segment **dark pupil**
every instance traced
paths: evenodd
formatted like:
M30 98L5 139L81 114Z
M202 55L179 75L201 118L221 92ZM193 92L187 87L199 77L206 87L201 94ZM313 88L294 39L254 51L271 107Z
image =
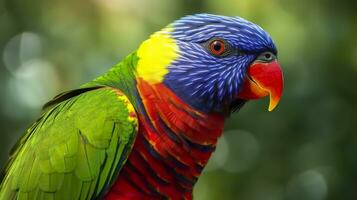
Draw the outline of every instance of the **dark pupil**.
M265 53L265 58L268 59L272 58L271 57L271 56L268 52L266 55Z
M222 47L222 44L221 43L216 41L215 43L214 41L213 47L215 51L220 51Z

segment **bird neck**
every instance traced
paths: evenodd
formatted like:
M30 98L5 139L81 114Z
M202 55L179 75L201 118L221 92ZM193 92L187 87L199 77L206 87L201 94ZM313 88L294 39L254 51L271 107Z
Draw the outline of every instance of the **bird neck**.
M158 171L158 175L170 177L165 181L171 182L170 178L173 178L172 183L177 183L178 187L192 192L192 188L208 161L216 146L217 140L221 136L224 123L224 116L217 114L207 114L196 111L174 94L171 90L161 83L153 85L139 78L137 85L138 91L142 101L142 108L140 120L141 125L139 129L141 136L137 138L142 141L146 149L155 158L153 162L157 162L164 166L168 167Z
M137 111L138 107L138 96L135 79L136 74L136 67L139 59L135 51L127 56L120 62L113 66L110 70L106 72L102 75L87 83L80 87L86 88L96 86L107 86L115 88L123 92L133 105Z
M152 84L140 78L136 78L135 71L138 59L135 52L116 65L108 72L81 87L88 87L104 85L116 88L124 92L133 104L138 114L140 127L134 146L123 169L108 195L119 196L134 195L141 198L146 196L157 197L170 197L170 199L179 199L183 196L187 199L192 199L192 189L203 169L207 163L216 146L217 141L222 132L224 120L224 116L219 114L209 114L198 111L193 108L179 97L170 89L161 83Z

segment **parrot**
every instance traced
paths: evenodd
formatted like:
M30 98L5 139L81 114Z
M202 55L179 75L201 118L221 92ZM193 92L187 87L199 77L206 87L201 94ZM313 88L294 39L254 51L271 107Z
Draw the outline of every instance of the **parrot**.
M284 84L283 73L277 58L277 49L270 35L258 25L238 16L226 16L203 13L183 16L153 34L134 51L100 76L82 85L76 89L61 93L44 105L41 115L25 132L10 152L8 160L0 175L0 200L75 200L104 199L108 200L153 199L191 200L193 196L193 189L210 157L215 150L217 142L222 134L225 121L234 113L240 110L247 101L269 97L268 111L272 111L281 99Z

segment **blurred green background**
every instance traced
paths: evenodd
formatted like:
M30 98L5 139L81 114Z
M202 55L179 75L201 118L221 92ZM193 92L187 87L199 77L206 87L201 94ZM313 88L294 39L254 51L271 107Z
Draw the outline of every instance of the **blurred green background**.
M248 103L240 113L234 115L227 123L225 133L214 156L205 170L195 189L195 199L202 200L221 199L264 200L352 200L357 199L357 88L357 26L356 1L311 0L272 0L268 1L250 0L208 0L204 1L130 0L0 0L0 155L1 167L7 158L8 151L29 124L39 116L41 105L59 92L77 87L104 72L126 55L135 50L150 34L183 15L204 12L234 16L239 15L260 25L272 35L279 50L279 58L285 74L285 90L280 105L273 113L267 112L268 99Z

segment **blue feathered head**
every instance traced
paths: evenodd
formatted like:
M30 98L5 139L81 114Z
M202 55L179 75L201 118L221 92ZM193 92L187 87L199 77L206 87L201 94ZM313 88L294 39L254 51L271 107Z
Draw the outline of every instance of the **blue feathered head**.
M270 94L271 100L270 110L274 108L281 95L282 87L282 74L276 60L277 50L273 41L267 32L257 25L242 18L238 17L230 17L207 14L198 14L184 17L174 22L160 32L153 35L150 40L161 37L164 35L172 39L175 47L170 48L170 42L163 42L160 47L161 51L150 57L154 60L156 55L160 61L163 57L171 59L166 67L167 71L162 75L163 79L162 82L192 107L205 112L224 112L231 111L236 106L242 105L245 100L259 98ZM152 54L159 49L157 47L151 49ZM175 55L171 54L170 51L175 51ZM145 51L150 51L147 47Z

